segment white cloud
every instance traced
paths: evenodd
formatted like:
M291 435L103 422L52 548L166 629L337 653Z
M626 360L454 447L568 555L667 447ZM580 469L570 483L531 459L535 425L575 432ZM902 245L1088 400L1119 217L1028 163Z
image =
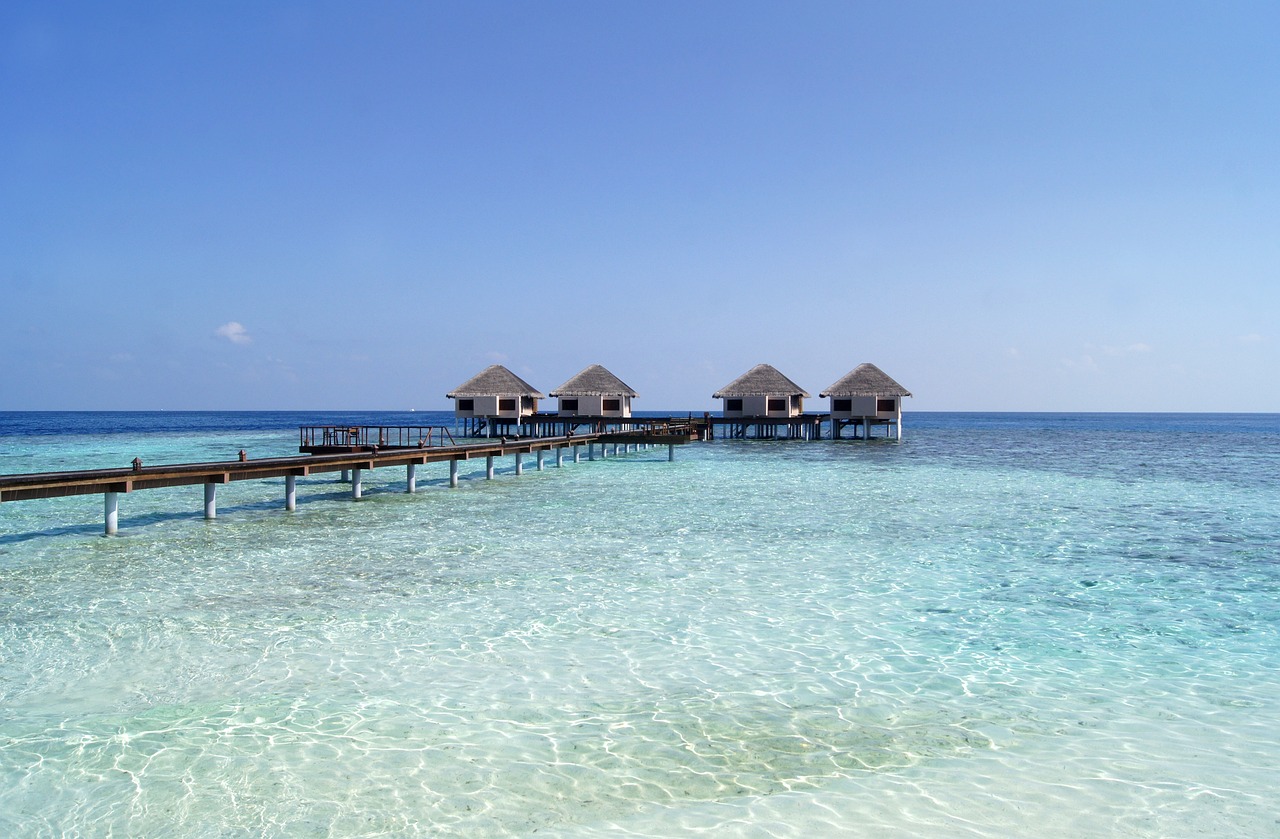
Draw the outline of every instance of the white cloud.
M1246 344L1260 344L1265 342L1266 340L1265 336L1257 333L1249 333L1251 334L1240 335L1238 338L1239 342Z
M1061 361L1064 367L1069 370L1094 371L1099 370L1096 360L1090 355L1085 354L1074 358L1065 358Z
M252 338L248 333L245 327L238 322L233 321L224 324L215 330L214 335L227 340L234 344L248 344L252 342Z
M496 351L491 351L486 353L486 357L491 363L500 364L504 364L509 361L509 357L507 354Z
M1137 342L1124 346L1103 346L1099 348L1106 356L1120 356L1145 353L1152 351L1152 346L1143 342ZM1091 344L1086 349L1094 349Z

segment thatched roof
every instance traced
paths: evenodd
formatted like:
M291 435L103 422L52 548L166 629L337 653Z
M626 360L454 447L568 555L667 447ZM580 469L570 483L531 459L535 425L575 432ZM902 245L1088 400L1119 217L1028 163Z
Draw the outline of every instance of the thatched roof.
M821 392L819 397L887 397L892 396L903 397L912 396L907 390L873 364L863 363Z
M712 395L715 398L754 396L798 396L809 397L809 394L775 368L767 364L759 364Z
M592 364L584 369L550 393L551 397L598 396L608 396L621 395L636 397L637 393L602 365Z
M523 396L543 398L544 394L540 393L529 384L502 365L494 364L445 395L449 398L489 396Z

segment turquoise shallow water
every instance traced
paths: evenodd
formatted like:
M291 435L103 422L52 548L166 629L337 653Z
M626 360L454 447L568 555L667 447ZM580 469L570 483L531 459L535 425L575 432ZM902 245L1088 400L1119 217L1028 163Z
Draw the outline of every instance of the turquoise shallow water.
M0 504L0 830L4 835L373 836L1280 836L1280 808L1272 793L1280 736L1280 417L909 415L905 442L720 442L654 451L515 474L509 461L487 482L481 464L464 464L462 487L448 490L444 464L419 469L419 494L404 495L402 470L377 470L356 504L331 477L300 480L298 512L282 512L282 481L233 484L219 491L219 520L203 522L199 487L124 495L120 537L102 538L99 496ZM132 434L100 433L141 419L89 417L77 435L46 435L31 416L3 415L0 472L190 460L287 453L296 445L296 417L154 416Z

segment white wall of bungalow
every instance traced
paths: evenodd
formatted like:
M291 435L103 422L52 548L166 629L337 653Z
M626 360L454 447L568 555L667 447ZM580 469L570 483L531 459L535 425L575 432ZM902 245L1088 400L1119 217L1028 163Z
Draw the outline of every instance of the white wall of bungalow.
M591 394L589 395L566 395L558 398L558 415L568 417L580 416L589 417L620 417L624 418L632 416L630 395L606 394Z

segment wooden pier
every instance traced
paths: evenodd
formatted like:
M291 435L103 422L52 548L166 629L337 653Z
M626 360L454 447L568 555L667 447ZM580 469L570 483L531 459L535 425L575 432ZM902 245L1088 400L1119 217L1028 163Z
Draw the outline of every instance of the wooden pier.
M824 439L824 429L830 429L830 439L872 439L880 428L886 438L898 438L898 423L895 419L874 416L864 417L833 418L830 413L805 413L786 417L716 416L706 413L679 418L563 416L552 413L538 413L511 420L499 418L467 418L458 426L457 435L466 438L485 438L507 436L557 436L569 433L653 433L673 422L686 424L703 440L722 439L813 440ZM354 434L358 429L335 428L332 433L340 437L344 433ZM448 429L435 426L437 436ZM843 437L846 429L851 429L851 437ZM424 445L432 445L428 434Z
M646 422L633 429L567 434L549 437L503 438L480 443L458 444L442 437L399 433L403 427L305 427L300 434L301 455L254 460L243 456L238 461L148 466L136 461L132 468L87 470L0 476L0 502L97 494L104 495L104 532L110 536L118 531L119 495L163 487L203 485L205 519L216 519L217 486L235 481L285 478L285 510L296 509L296 480L316 474L340 472L351 481L351 498L361 499L363 471L403 465L406 469L406 492L416 492L416 466L437 462L450 463L450 487L458 486L458 462L486 458L486 478L493 479L495 458L514 456L516 474L523 474L523 455L534 454L538 470L543 470L546 453L553 453L556 467L562 466L567 451L577 463L584 447L589 460L596 460L596 446L604 458L612 445L614 454L642 446L668 445L668 460L674 460L674 446L701 439L701 430L692 423L668 420ZM325 429L343 429L343 436L325 435Z
M710 439L714 419L707 413L697 417L691 413L686 417L633 417L566 415L543 412L510 419L499 417L466 417L459 420L456 433L461 437L488 438L509 436L528 437L547 437L591 433L597 434L618 433L663 434L667 428L678 427L690 430L699 439Z
M821 439L824 425L830 425L832 439L840 439L843 430L852 426L854 439L871 439L873 428L884 427L887 435L902 438L896 421L881 417L833 417L829 414L802 414L785 417L714 417L709 413L684 417L592 417L537 413L512 421L491 418L485 423L469 422L459 434L471 435L459 443L447 426L304 426L299 429L299 455L251 460L242 452L238 461L147 466L136 460L131 468L88 470L0 476L0 502L94 494L104 495L104 530L108 535L118 532L119 496L136 491L174 486L203 485L205 519L217 516L217 486L235 481L285 478L285 510L296 510L297 478L338 471L351 484L351 498L360 499L364 471L402 465L406 470L406 492L416 492L416 466L448 461L450 487L458 486L458 463L485 457L487 478L493 479L495 458L514 456L516 475L523 473L525 455L534 454L538 471L543 469L547 452L554 454L556 467L562 466L567 452L579 463L584 447L589 460L607 456L609 445L615 453L656 445L668 445L668 460L674 460L674 446L697 440L727 439Z
M766 439L773 440L784 439L817 440L822 438L823 424L829 421L829 416L825 414L801 414L787 417L728 417L708 418L714 436L717 426L722 437L730 439Z

